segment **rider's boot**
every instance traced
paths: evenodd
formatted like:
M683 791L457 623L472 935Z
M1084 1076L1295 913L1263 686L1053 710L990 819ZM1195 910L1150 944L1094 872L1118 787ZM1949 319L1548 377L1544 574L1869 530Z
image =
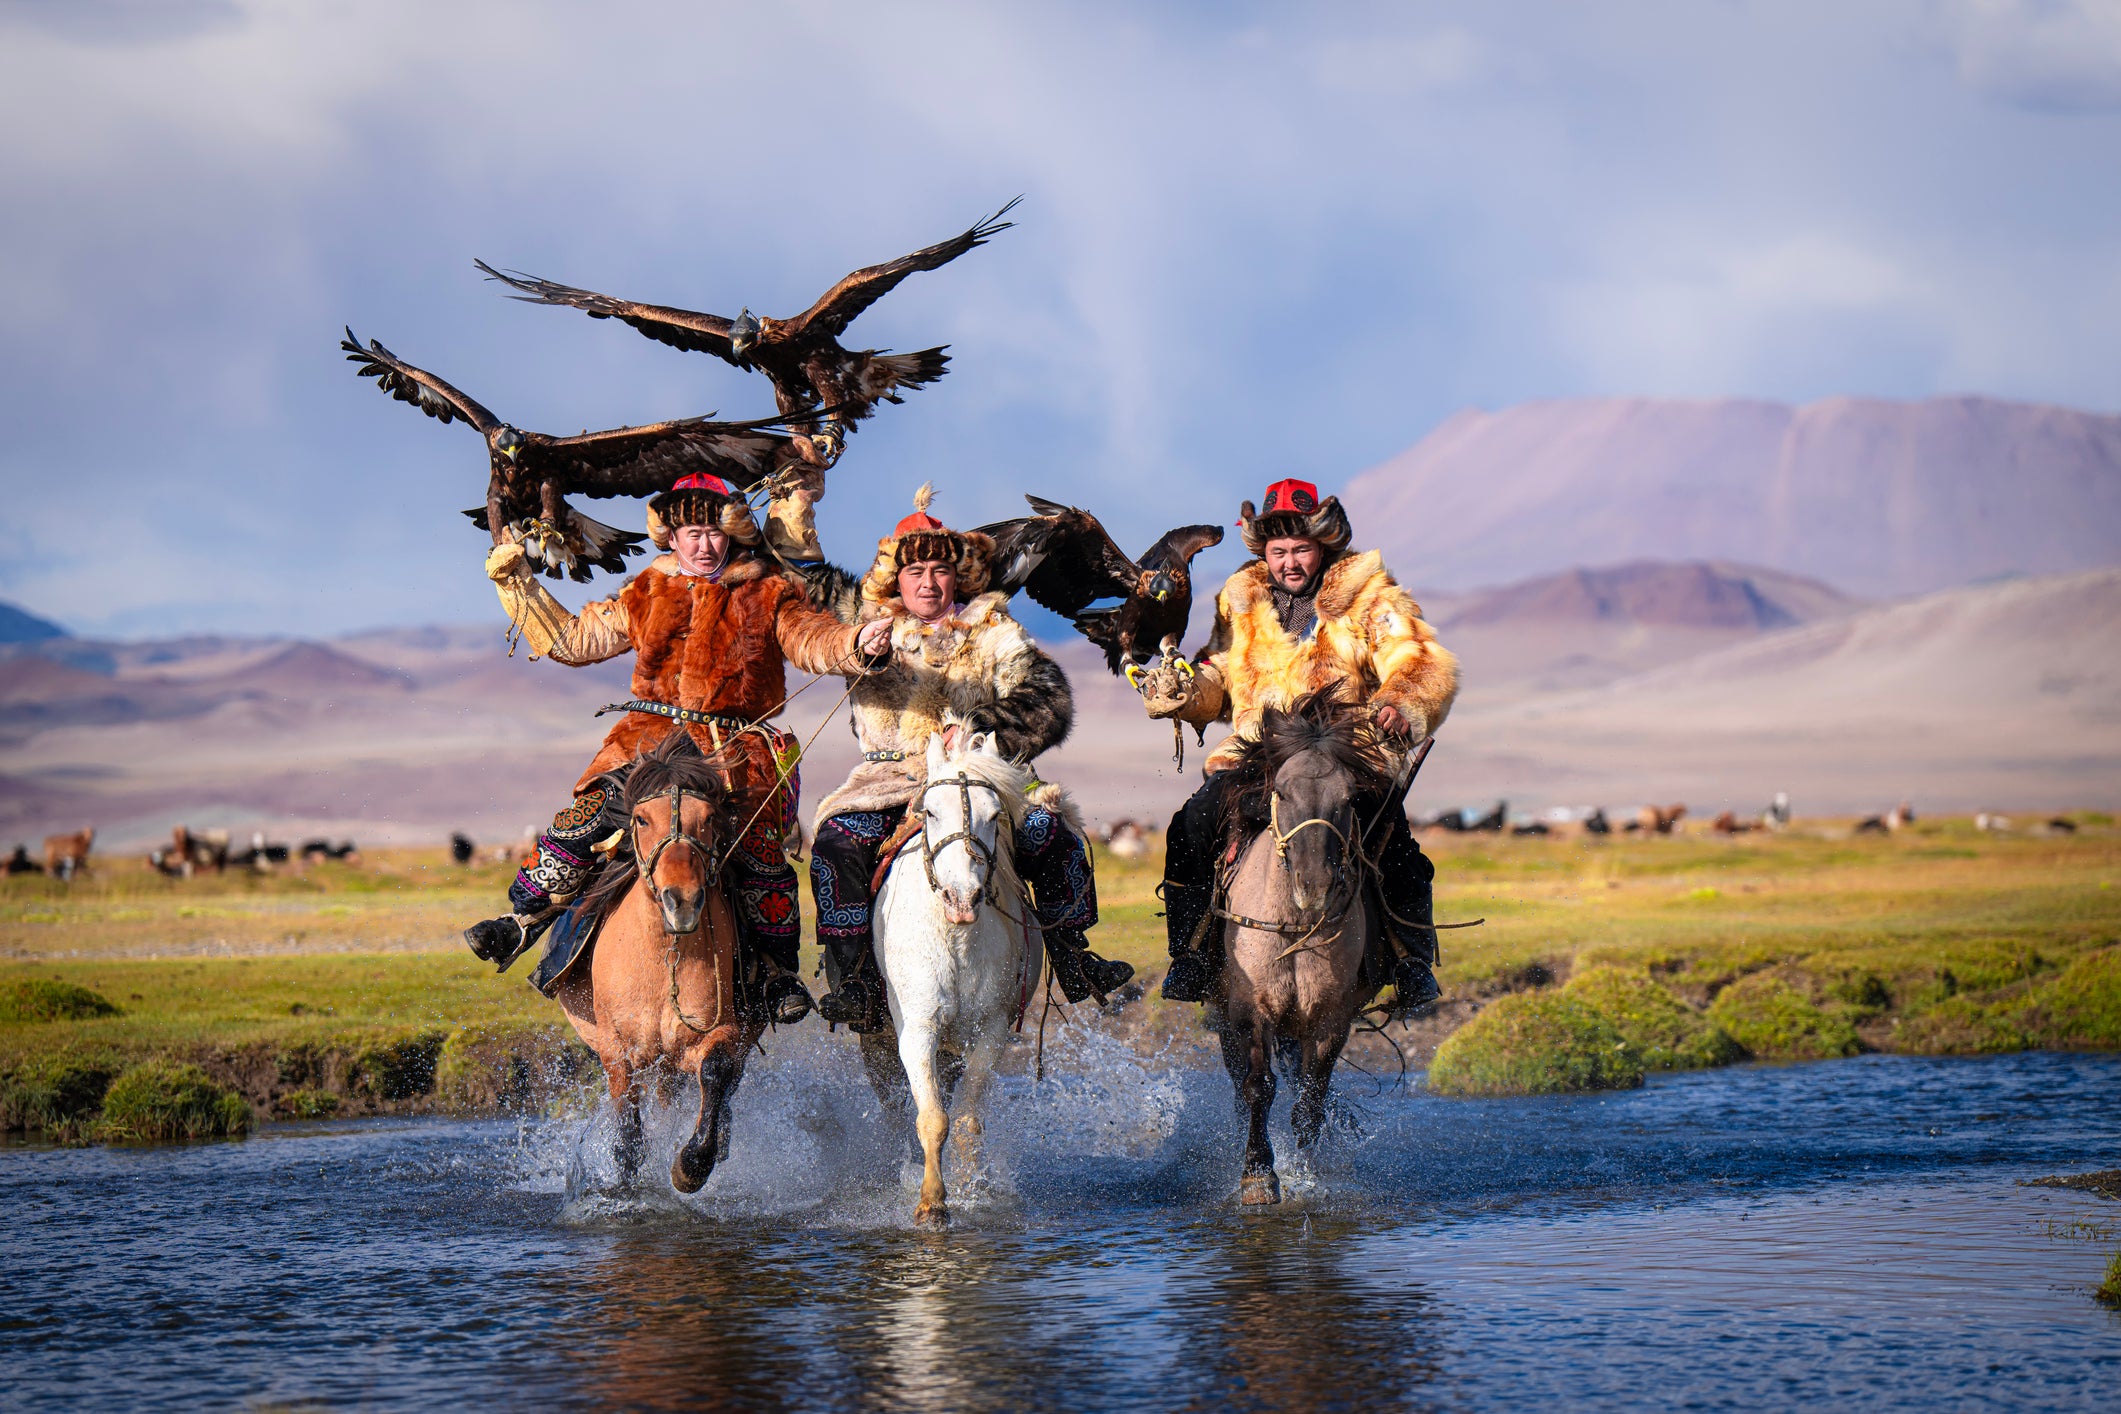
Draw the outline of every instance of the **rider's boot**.
M844 813L823 821L812 843L810 870L828 991L816 1003L820 1018L859 1033L881 1031L888 1026L885 991L874 960L871 915L873 900L870 887L877 860L878 845L902 817L898 811Z
M1221 798L1227 787L1224 775L1213 775L1174 815L1166 834L1165 876L1160 891L1165 907L1170 965L1161 990L1168 1001L1203 1002L1215 992L1221 973L1220 937L1209 916L1213 901L1214 857L1221 821Z
M1438 955L1433 925L1433 866L1413 838L1402 813L1396 814L1379 855L1378 887L1385 910L1384 928L1399 954L1393 968L1394 996L1390 1012L1396 1017L1421 1013L1442 995L1434 970Z
M1167 943L1172 960L1161 989L1165 1000L1194 1003L1208 999L1220 977L1220 959L1208 955L1213 944L1207 935L1213 930L1203 926L1209 912L1211 897L1208 887L1180 883L1166 877L1162 890L1167 922Z
M504 970L541 938L594 875L603 858L594 848L598 840L625 827L617 780L602 778L579 793L536 840L534 860L519 870L508 892L511 914L477 923L464 931L463 937L476 956Z
M1074 929L1055 928L1044 930L1044 940L1054 976L1067 1002L1076 1003L1094 995L1100 1006L1108 1004L1108 996L1132 979L1135 969L1125 961L1103 958L1089 950L1084 932Z

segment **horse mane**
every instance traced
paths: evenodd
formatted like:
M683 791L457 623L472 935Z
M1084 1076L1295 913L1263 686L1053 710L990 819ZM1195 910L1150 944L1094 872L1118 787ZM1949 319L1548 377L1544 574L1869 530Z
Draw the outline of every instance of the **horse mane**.
M1265 707L1257 735L1239 742L1227 771L1232 779L1227 799L1232 818L1250 833L1268 825L1276 773L1297 755L1323 753L1349 780L1351 791L1359 795L1382 795L1391 788L1396 774L1361 707L1340 701L1332 684L1302 695L1289 708Z
M1013 830L1020 825L1031 804L1026 791L1037 777L1029 766L1002 757L967 751L949 763L974 779L985 782L995 788L1001 803L1001 810L1005 823Z
M677 788L704 798L717 827L714 834L725 843L733 838L737 825L736 804L727 770L701 752L687 730L673 730L656 746L636 756L630 767L601 777L609 790L623 789L622 799L627 814L642 801ZM607 913L631 889L639 873L639 861L628 852L623 864L615 856L579 901L584 917L595 918Z

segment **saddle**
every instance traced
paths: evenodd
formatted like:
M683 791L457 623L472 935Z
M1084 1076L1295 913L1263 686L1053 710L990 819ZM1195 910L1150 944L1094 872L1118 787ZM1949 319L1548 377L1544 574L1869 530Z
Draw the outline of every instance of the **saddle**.
M870 894L873 899L880 891L882 884L897 856L911 841L922 833L923 823L921 815L909 808L899 824L879 847L876 864L870 882Z

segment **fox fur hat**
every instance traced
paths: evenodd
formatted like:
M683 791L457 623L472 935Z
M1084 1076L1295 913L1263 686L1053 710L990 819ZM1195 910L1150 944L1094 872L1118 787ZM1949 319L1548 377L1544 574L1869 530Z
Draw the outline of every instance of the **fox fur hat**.
M1352 533L1349 518L1336 497L1330 496L1320 502L1315 484L1291 478L1274 483L1264 492L1265 511L1257 511L1250 500L1242 502L1238 524L1245 547L1255 557L1263 556L1266 543L1271 539L1299 537L1318 541L1330 560L1348 547Z
M932 482L921 485L914 497L915 511L898 522L891 534L879 540L877 557L862 583L863 600L881 604L898 597L898 571L908 564L937 560L954 561L957 573L957 597L966 603L987 590L994 545L992 537L977 531L967 532L955 531L927 513L935 494Z
M670 549L672 528L686 525L702 525L721 529L736 546L755 547L761 542L761 534L746 502L721 477L695 472L678 480L672 489L649 500L646 517L648 534L659 551Z

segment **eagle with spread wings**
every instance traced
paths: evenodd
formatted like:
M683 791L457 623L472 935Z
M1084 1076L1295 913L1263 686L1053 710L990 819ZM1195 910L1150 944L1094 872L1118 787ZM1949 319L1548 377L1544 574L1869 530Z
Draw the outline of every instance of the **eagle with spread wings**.
M554 580L564 573L580 583L590 580L594 569L623 573L626 556L641 554L646 536L611 528L573 509L563 498L570 493L595 498L659 495L689 472L710 471L743 490L801 460L801 448L776 418L749 422L717 422L698 417L564 437L521 431L437 376L401 360L376 340L363 347L349 327L341 346L362 377L373 377L383 391L444 423L462 421L485 438L490 456L486 504L463 512L498 543L521 543L527 559Z
M838 340L855 318L911 274L940 268L1015 223L1001 219L1021 201L1019 197L956 237L886 263L860 269L844 277L801 314L787 320L753 315L746 306L736 318L621 299L474 262L488 277L520 292L512 297L526 302L575 307L598 319L617 318L652 339L678 349L711 354L739 368L762 372L772 381L782 418L802 427L814 438L825 466L836 460L854 423L871 415L877 401L902 402L900 390L935 382L947 371L947 345L899 355L886 350L848 350Z
M1034 516L979 527L994 540L993 587L1011 595L1021 588L1038 604L1071 619L1076 629L1104 649L1110 670L1135 682L1141 665L1147 663L1166 639L1184 635L1193 601L1189 564L1198 553L1221 542L1225 533L1219 525L1187 525L1166 533L1136 561L1122 553L1094 515L1083 510L1027 495ZM1116 606L1093 610L1097 601L1121 599Z

